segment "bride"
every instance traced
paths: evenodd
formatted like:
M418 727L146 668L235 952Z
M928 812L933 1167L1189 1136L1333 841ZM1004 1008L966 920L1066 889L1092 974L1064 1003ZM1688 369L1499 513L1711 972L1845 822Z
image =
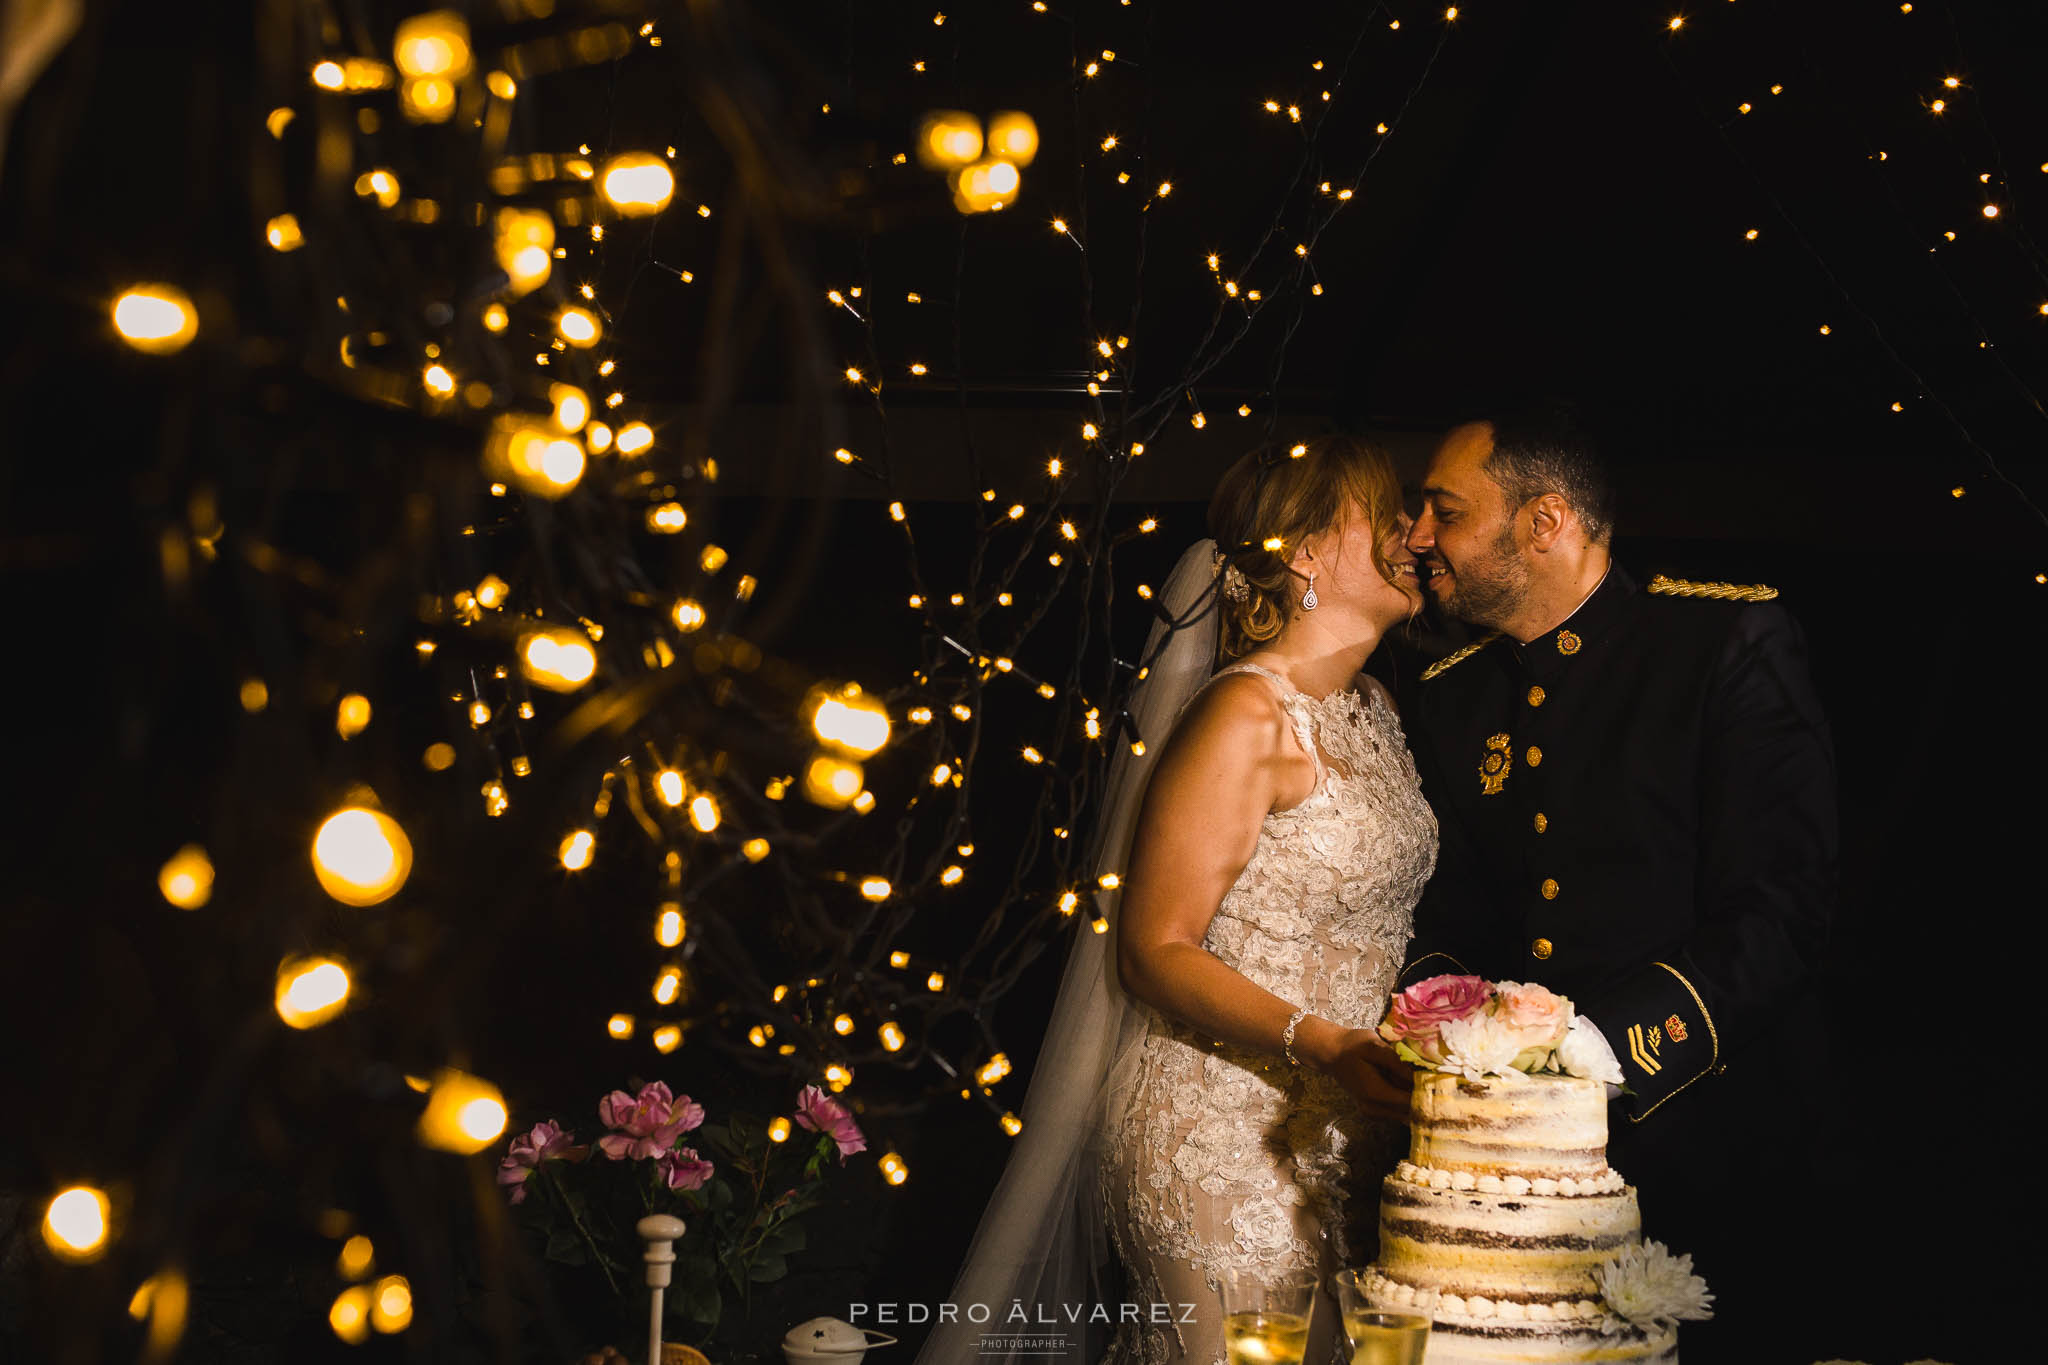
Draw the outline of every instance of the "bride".
M1123 889L1098 895L1110 934L1078 933L1022 1115L1025 1127L919 1365L1047 1357L1094 1365L1102 1341L1113 1365L1223 1365L1221 1275L1230 1270L1329 1273L1370 1258L1371 1207L1349 1212L1346 1197L1394 1164L1408 1074L1373 1032L1403 958L1415 903L1436 861L1436 830L1388 694L1359 671L1385 632L1415 615L1421 601L1395 477L1383 453L1353 440L1312 441L1304 454L1253 452L1226 473L1209 508L1213 540L1197 543L1173 572L1131 714L1150 756L1123 756L1112 773L1096 847L1097 873L1118 872ZM1308 1350L1313 1365L1334 1359L1333 1313L1325 1299ZM1112 1243L1127 1277L1112 1302L1098 1271Z

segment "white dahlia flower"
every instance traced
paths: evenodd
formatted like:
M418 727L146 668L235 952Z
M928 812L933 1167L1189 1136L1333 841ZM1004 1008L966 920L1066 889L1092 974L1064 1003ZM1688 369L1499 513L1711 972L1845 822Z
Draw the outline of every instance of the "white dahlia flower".
M1626 1247L1616 1258L1595 1270L1595 1280L1611 1315L1602 1319L1602 1332L1617 1333L1631 1326L1644 1330L1672 1328L1679 1320L1703 1320L1712 1317L1712 1295L1702 1278L1693 1273L1691 1255L1675 1256L1660 1242L1647 1241L1638 1246Z

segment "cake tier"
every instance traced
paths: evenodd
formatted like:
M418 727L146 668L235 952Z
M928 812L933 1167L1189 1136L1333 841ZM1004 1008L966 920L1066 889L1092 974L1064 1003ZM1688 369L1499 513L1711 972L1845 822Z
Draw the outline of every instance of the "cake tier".
M1539 1076L1475 1081L1449 1074L1418 1071L1411 1097L1411 1163L1422 1168L1500 1177L1597 1179L1607 1172L1605 1087L1599 1081L1561 1076Z
M1646 1334L1634 1331L1605 1336L1596 1328L1543 1324L1470 1323L1440 1318L1432 1326L1424 1356L1424 1365L1588 1365L1625 1362L1629 1365L1678 1365L1676 1330Z
M1387 1280L1426 1297L1414 1305L1433 1309L1436 1295L1542 1307L1597 1299L1593 1271L1640 1238L1640 1219L1635 1189L1570 1195L1513 1195L1430 1188L1392 1177L1382 1183L1380 1254L1372 1269Z

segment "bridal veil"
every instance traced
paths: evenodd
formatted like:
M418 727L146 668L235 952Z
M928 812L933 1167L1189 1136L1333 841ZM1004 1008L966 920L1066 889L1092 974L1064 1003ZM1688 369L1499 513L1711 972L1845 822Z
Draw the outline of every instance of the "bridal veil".
M1120 1306L1106 1299L1111 1248L1097 1172L1107 1135L1127 1100L1150 1012L1126 996L1117 980L1114 949L1119 892L1097 889L1094 897L1110 931L1097 934L1079 925L1020 1116L1023 1123L948 1300L955 1312L935 1326L915 1365L1054 1360L1092 1365L1109 1341ZM1123 872L1153 763L1181 711L1212 675L1218 639L1215 543L1204 538L1183 554L1160 595L1161 619L1155 621L1141 659L1148 662L1126 708L1147 750L1140 756L1121 744L1113 758L1087 867L1094 876ZM1044 1338L1065 1338L1065 1351L1054 1355ZM1013 1344L1016 1337L1038 1337L1033 1344Z

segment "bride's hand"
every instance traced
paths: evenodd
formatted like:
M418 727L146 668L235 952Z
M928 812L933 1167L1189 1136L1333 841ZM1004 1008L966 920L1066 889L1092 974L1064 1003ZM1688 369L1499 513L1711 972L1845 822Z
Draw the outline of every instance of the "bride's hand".
M1391 1047L1372 1029L1346 1029L1339 1035L1334 1052L1324 1069L1374 1118L1403 1123L1407 1120L1414 1068L1399 1059Z

